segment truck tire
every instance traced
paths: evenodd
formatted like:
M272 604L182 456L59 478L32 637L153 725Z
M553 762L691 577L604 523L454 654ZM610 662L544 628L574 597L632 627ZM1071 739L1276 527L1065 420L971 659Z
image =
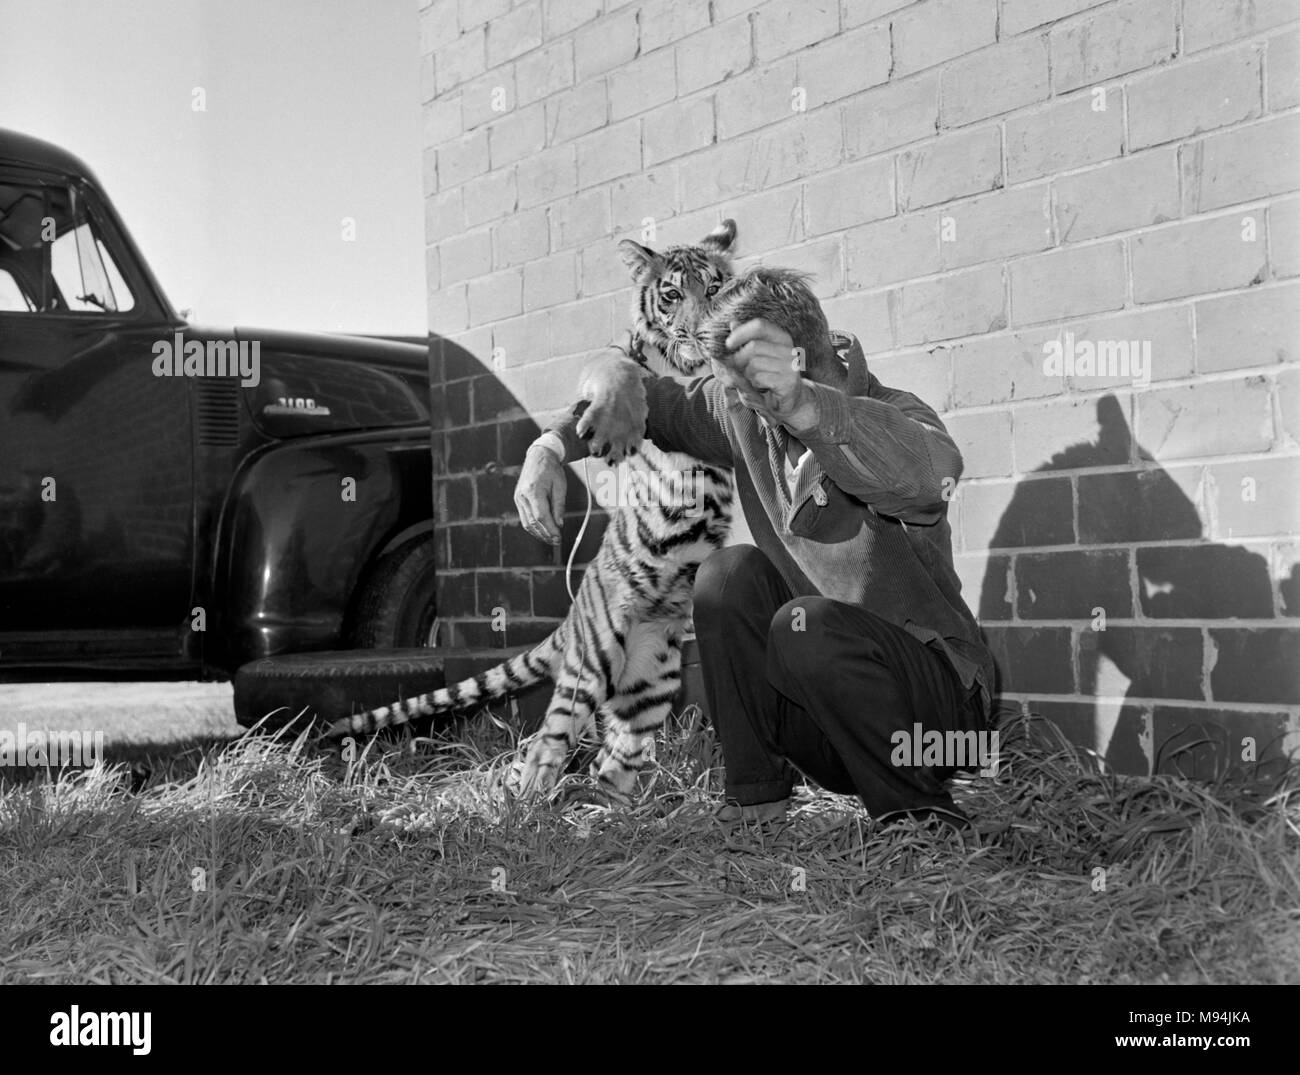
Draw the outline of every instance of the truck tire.
M444 661L427 648L376 651L360 650L297 653L260 659L239 667L234 680L234 708L237 721L246 728L265 718L264 729L277 729L291 724L299 727L315 720L331 722L444 686Z
M436 574L433 535L422 535L406 542L381 557L363 583L355 601L347 635L347 644L359 648L392 649L431 645L436 615Z

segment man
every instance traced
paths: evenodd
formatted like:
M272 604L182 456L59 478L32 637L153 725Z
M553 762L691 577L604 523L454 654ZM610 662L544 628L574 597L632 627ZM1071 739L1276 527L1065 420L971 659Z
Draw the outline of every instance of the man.
M967 823L944 786L954 764L914 766L912 750L897 751L895 733L981 731L991 708L994 665L954 574L946 506L962 470L961 456L933 409L909 393L885 388L869 371L855 338L833 332L834 355L801 372L789 334L763 319L735 326L726 342L733 361L688 384L644 373L624 359L603 359L594 382L604 385L581 420L571 412L530 446L515 494L522 522L538 538L558 544L565 491L564 463L581 458L587 448L581 432L594 430L592 452L627 438L637 378L644 377L647 436L665 450L687 452L713 465L734 467L739 499L757 545L726 547L704 562L694 585L694 616L709 715L719 735L725 764L724 821L779 819L788 808L795 767L829 791L857 794L873 818L932 817L964 828Z

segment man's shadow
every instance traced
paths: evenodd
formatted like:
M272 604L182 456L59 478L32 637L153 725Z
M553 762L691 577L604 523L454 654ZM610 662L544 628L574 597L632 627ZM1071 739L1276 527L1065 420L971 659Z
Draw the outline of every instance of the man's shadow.
M1020 482L993 535L981 593L979 618L998 665L998 692L1061 695L1062 700L1030 700L1029 712L1051 718L1074 744L1093 750L1120 772L1176 771L1209 779L1240 762L1240 737L1257 733L1258 725L1221 709L1186 704L1207 701L1210 675L1201 625L1220 626L1230 617L1267 619L1274 616L1271 577L1266 559L1246 549L1219 544L1187 544L1205 536L1196 507L1172 477L1134 439L1117 397L1106 394L1097 401L1097 440L1068 446L1035 470L1035 474L1123 466L1124 470L1077 474L1073 496L1066 497L1060 482L1031 479ZM1065 546L1061 551L1019 552L1020 547L1047 544ZM1278 743L1258 742L1260 758Z

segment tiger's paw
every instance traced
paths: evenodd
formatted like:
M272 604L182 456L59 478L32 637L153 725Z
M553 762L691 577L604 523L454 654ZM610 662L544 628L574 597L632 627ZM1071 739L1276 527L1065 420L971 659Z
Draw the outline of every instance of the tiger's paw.
M576 430L578 436L588 441L591 454L606 457L610 463L617 463L635 454L637 447L645 437L648 410L643 368L631 359L609 356L595 361L585 372L580 387L580 394L589 404L577 423Z
M526 798L544 794L554 787L564 766L568 750L544 738L537 738L529 747L526 755L514 761L506 785L517 796Z

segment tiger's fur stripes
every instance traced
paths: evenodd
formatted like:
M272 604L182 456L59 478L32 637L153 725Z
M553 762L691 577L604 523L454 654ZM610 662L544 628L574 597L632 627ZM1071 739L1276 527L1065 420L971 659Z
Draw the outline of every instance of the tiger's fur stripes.
M681 685L681 643L690 621L692 586L700 563L724 543L730 529L733 494L732 475L683 453L664 452L647 439L618 469L620 497L594 560L587 566L570 612L552 635L531 650L460 683L335 723L330 734L367 734L418 717L471 709L550 678L556 685L542 727L530 740L526 757L512 770L512 781L521 792L545 790L555 784L570 752L584 739L593 738L598 716L605 735L593 768L604 790L626 802L649 761L654 735L663 724ZM694 332L733 270L727 254L735 240L735 222L725 221L696 246L674 246L659 252L626 239L618 246L636 285L629 353L645 365L649 352L658 352L676 371L686 374L702 365Z

